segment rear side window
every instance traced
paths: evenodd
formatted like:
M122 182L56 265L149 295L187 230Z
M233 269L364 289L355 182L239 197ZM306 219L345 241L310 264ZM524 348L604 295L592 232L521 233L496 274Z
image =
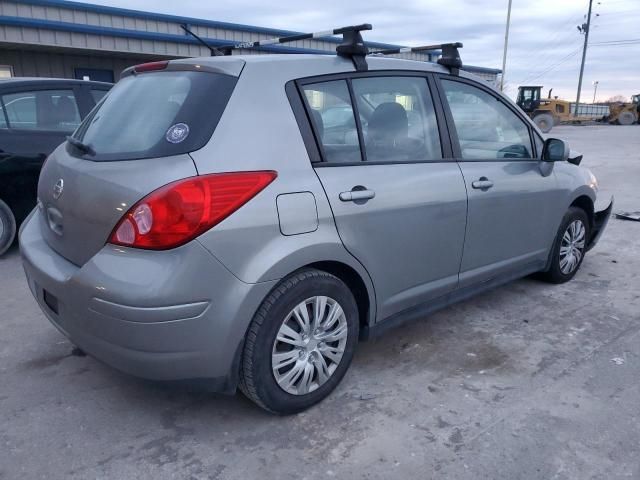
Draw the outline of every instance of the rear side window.
M72 132L80 123L80 116L74 93L70 90L36 90L2 95L2 105L6 116L4 124L5 128L32 130Z
M309 112L318 138L322 146L325 162L361 162L361 155L357 129L348 87L346 80L340 80L320 83L304 85L303 89Z
M442 153L436 115L427 80L421 76L371 76L341 80L302 84L305 103L321 147L324 161L330 163L356 163L363 161L372 162L399 163L442 160Z
M435 113L427 82L424 77L401 77L378 77L357 79L353 79L353 90L358 106L363 133L367 161L403 162L437 160L442 158L439 135Z
M532 145L527 124L497 98L480 89L462 82L443 80L442 83L455 126L463 159L479 160L506 159L532 159Z
M75 138L92 148L95 153L84 158L99 161L123 160L169 156L191 152L204 146L211 136L220 119L238 79L228 75L205 72L175 71L163 71L129 76L120 81L98 107L92 111L74 134ZM77 155L82 154L68 144L68 152Z

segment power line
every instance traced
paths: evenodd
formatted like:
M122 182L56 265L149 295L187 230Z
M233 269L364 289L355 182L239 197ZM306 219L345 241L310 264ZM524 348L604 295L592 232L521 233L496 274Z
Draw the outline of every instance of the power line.
M528 64L537 63L541 60L543 64L552 59L546 51L552 48L557 50L557 45L562 44L569 39L576 36L576 32L573 28L568 29L569 26L573 27L575 23L580 21L580 19L576 20L574 14L569 21L565 21L560 26L555 29L555 33L546 41L540 45L536 46L536 52L522 59Z
M570 53L535 76L533 78L529 77L524 80L520 82L520 84L532 82L542 77L553 70L562 65L568 61L573 57L580 53L582 47L580 46Z
M542 72L546 72L549 67L553 67L558 61L562 61L573 53L572 49L568 54L565 49L564 56L559 59L557 56L548 55L546 59L542 62L537 65L534 69L529 70L526 74L522 76L522 80L518 83L523 83L524 81L528 81L531 77L538 76ZM581 39L577 39L574 41L566 46L573 49L578 48L582 44Z
M615 43L626 42L640 42L640 38L636 38L632 39L622 39L606 41L591 43L588 45L602 45Z
M590 44L590 46L600 47L625 46L640 45L640 41L636 42L617 43L611 44Z

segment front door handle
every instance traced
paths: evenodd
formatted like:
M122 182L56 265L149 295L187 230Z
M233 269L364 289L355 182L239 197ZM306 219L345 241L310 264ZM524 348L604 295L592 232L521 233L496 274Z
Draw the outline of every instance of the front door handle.
M478 189L485 190L489 189L494 186L493 182L486 177L482 176L479 180L472 182L472 186L474 189Z
M375 191L371 190L363 189L355 189L355 186L354 189L350 191L342 192L339 195L339 199L344 202L353 201L357 202L372 199L375 197Z

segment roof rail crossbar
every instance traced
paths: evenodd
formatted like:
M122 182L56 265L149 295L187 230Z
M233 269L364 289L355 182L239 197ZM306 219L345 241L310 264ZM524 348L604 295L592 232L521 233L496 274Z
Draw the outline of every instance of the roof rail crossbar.
M352 59L357 70L367 70L366 57L368 50L362 38L360 32L364 30L372 30L371 24L362 24L360 25L342 27L331 30L309 33L304 33L250 42L245 42L217 47L215 49L225 55L231 55L232 50L243 49L257 48L269 45L280 44L309 39L316 39L336 35L343 35L343 42L336 47L336 51L339 56L347 57Z
M357 71L368 71L368 65L366 61L366 57L369 51L363 40L362 36L360 32L364 30L372 30L372 24L363 24L359 25L341 28L339 33L343 34L343 42L339 45L336 48L337 55L351 59Z
M458 49L463 47L463 44L459 42L451 43L414 47L401 47L376 51L371 53L375 55L388 55L402 53L420 52L434 50L442 50L442 57L436 62L450 69L453 75L458 75L463 64Z

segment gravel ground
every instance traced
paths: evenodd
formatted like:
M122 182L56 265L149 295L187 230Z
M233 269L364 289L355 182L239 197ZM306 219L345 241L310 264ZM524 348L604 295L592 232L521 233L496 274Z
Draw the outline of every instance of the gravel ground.
M71 346L46 320L29 294L16 248L0 259L0 479L143 479L362 478L551 479L640 478L640 223L612 219L600 244L589 254L576 278L566 285L552 286L526 278L434 314L423 321L403 326L372 342L361 344L349 373L332 397L306 413L284 418L267 415L240 395L229 397L181 390L127 377L90 358L71 356ZM616 210L640 210L640 126L557 127L551 135L568 139L574 148L586 154L584 162L616 196Z

